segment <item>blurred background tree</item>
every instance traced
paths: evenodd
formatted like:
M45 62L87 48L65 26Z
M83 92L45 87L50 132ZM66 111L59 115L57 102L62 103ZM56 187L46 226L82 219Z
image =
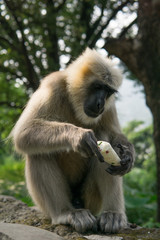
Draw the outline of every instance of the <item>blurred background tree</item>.
M152 126L143 127L143 122L139 121L131 121L123 130L130 141L134 144L136 153L136 160L135 165L131 172L124 177L124 182L125 198L127 213L130 222L135 222L142 226L151 227L155 226L160 227L160 223L154 223L157 215L156 200L157 202L156 187L156 173L155 154L155 150L152 137L153 133L153 129Z
M126 177L130 184L124 183L128 188L127 203L131 213L133 214L134 203L129 205L132 201L129 198L133 192L128 190L137 189L137 194L145 193L140 196L141 200L146 199L148 193L149 200L136 202L138 206L150 204L152 210L157 196L158 209L157 210L158 221L160 221L160 118L159 110L160 108L160 43L160 4L159 0L96 0L92 1L86 0L48 0L44 1L38 0L1 0L0 3L0 115L0 140L3 140L8 134L16 121L29 97L37 88L43 76L53 71L63 68L82 52L87 46L96 48L101 46L111 55L117 56L126 64L126 68L134 74L134 79L138 79L139 83L143 84L147 103L153 115L153 126L155 149L154 154L152 139L152 132L151 128L144 129L139 134L136 129L140 129L141 123L133 123L126 129L127 133L136 146L138 154L138 161L135 169ZM0 164L4 161L11 167L11 161L8 151L10 147L6 147L2 144L0 150L1 157ZM23 165L15 154L15 161L16 169L13 168L11 172L16 174L23 171ZM157 185L155 185L155 174L157 170ZM147 183L152 179L153 188ZM141 183L138 190L139 180L141 175ZM154 210L153 217L155 220L156 210ZM155 157L156 159L157 167L155 167ZM151 150L151 156L147 151ZM19 179L11 179L16 181ZM1 176L4 175L1 171Z

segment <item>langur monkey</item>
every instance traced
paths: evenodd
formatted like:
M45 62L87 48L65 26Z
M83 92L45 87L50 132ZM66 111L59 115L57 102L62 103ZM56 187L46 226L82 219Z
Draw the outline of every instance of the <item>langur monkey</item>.
M95 51L88 48L80 56L63 71L54 72L44 78L41 83L38 89L32 96L23 112L13 130L13 138L16 150L26 156L26 167L25 171L26 177L27 187L32 198L36 205L46 214L50 216L53 224L68 224L75 228L76 231L83 232L90 230L96 231L98 229L103 232L110 233L116 232L127 225L127 220L125 212L122 183L122 176L130 171L133 165L134 159L134 149L132 145L121 132L115 107L115 95L122 81L121 73L112 64L109 59L104 58ZM105 162L98 148L97 143L98 140L108 141L112 146L119 156L121 160L121 166L110 166Z

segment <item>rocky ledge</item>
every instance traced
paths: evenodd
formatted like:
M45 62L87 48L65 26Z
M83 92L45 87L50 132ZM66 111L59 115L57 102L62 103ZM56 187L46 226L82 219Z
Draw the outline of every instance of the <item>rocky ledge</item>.
M48 219L34 207L29 207L24 203L12 197L0 195L0 240L30 240L34 239L43 240L60 240L64 239L75 240L81 240L85 239L96 240L142 240L146 239L149 240L160 240L160 229L151 229L141 228L134 226L136 228L130 228L123 230L117 234L108 235L104 235L99 232L95 234L88 232L82 235L83 234L76 233L74 229L69 226L59 225L52 225Z

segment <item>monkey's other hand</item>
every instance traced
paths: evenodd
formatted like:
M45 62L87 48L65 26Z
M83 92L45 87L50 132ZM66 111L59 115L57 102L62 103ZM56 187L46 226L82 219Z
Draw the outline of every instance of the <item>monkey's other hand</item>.
M125 213L121 213L109 211L107 213L107 211L103 213L102 213L100 217L98 219L98 225L101 231L105 233L116 233L121 229L125 228L127 225L127 221Z
M117 144L114 148L117 153L119 156L121 160L120 163L122 165L118 166L114 166L112 165L107 169L105 170L112 175L118 175L122 176L130 171L133 165L134 160L133 158L133 154L129 147L125 146L126 145Z
M76 152L79 152L83 157L90 158L94 156L96 156L100 162L104 162L104 159L100 152L98 148L97 141L97 140L92 130L81 130L79 134L78 132L76 137L75 135L75 140L76 144L75 148L74 148Z

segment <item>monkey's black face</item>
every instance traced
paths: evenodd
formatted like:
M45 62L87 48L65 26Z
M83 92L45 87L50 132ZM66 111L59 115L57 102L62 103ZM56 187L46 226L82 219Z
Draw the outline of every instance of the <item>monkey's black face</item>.
M92 83L88 90L86 98L84 102L84 111L87 116L94 118L98 117L99 115L103 113L106 99L108 99L113 93L118 92L114 89L113 89L110 87L99 81L96 81Z

